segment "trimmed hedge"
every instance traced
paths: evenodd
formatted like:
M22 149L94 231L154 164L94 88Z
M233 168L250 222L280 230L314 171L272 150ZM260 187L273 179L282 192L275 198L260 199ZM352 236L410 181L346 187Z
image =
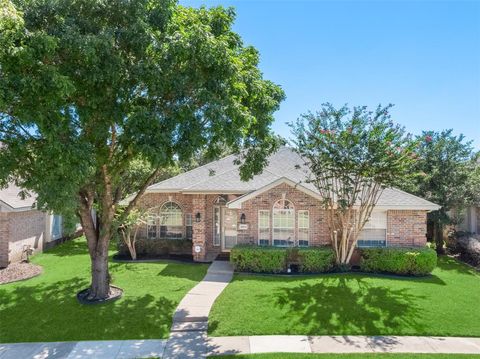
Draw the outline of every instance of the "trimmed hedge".
M230 253L230 260L237 271L260 273L286 273L289 265L293 265L297 266L299 272L306 273L313 273L326 272L332 270L334 263L334 254L332 249L327 247L290 248L268 247L249 245L238 245L233 248Z
M427 248L385 248L369 248L361 249L361 258L360 267L363 272L383 273L387 273L403 275L409 275L420 276L430 274L437 265L437 255L434 249Z

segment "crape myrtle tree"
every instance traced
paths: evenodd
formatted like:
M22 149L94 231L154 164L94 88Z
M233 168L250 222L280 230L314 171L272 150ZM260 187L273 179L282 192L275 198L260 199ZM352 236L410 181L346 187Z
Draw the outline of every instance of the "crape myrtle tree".
M351 109L346 106L337 109L327 102L318 112L304 114L295 122L291 124L296 150L304 159L310 174L306 179L316 187L322 198L322 205L327 213L327 222L338 266L348 266L361 231L368 220L384 188L397 185L411 174L415 158L413 151L415 144L402 128L392 122L388 111L392 105L384 107L379 106L374 112L368 111L366 107L355 107Z
M456 215L460 214L468 206L478 202L480 189L480 173L477 156L474 152L471 141L467 141L463 135L454 135L451 129L438 132L434 131L424 131L417 139L418 146L416 150L418 160L415 165L417 176L413 177L412 181L404 183L403 188L440 205L441 209L428 213L428 219L433 225L433 231L436 248L438 253L444 253L444 229L446 225L454 224L457 220Z
M221 7L196 9L182 6L173 1L123 0L102 1L98 0L0 0L0 140L3 144L0 150L0 179L2 186L10 181L37 193L37 207L59 213L76 213L85 232L90 257L92 277L87 300L107 299L111 293L107 257L108 244L116 230L114 218L126 187L135 194L122 212L126 217L152 181L177 162L187 162L201 150L210 158L226 147L238 154L236 161L244 180L261 171L268 155L276 149L277 141L271 130L272 116L285 96L280 87L264 79L258 68L259 54L253 47L244 46L239 35L232 31L235 11ZM130 182L136 189L122 183L133 161L147 162L152 171L138 170L144 177ZM97 215L96 221L91 214L95 207Z

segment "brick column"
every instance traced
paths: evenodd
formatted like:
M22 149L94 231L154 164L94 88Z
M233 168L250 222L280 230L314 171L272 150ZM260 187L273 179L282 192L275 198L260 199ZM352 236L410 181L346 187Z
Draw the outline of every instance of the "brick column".
M9 229L9 218L8 213L0 212L0 268L7 267L9 263L9 236L10 238Z
M195 261L206 261L207 252L206 243L206 195L193 195L192 202L193 227L192 250L193 257ZM197 222L197 213L201 214L200 215L200 220L201 221ZM198 246L200 250L198 253L196 250Z

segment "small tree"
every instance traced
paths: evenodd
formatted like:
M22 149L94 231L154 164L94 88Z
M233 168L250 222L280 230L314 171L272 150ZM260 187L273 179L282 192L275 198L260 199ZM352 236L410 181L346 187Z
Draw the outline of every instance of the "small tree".
M329 230L338 265L346 265L350 262L359 234L368 220L384 188L396 185L410 175L415 156L412 151L415 146L402 128L393 124L388 113L391 106L383 107L379 106L374 112L367 111L366 107L355 107L351 110L345 106L337 110L331 104L324 104L320 112L304 114L291 125L297 152L303 157L310 174L307 181L315 185L322 197L322 204L327 213Z
M145 225L147 220L148 213L144 210L136 208L131 210L128 214L124 213L125 208L122 208L117 215L117 219L121 220L121 223L118 224L118 229L124 243L127 247L133 261L137 259L136 246L137 233L141 225Z
M412 181L403 183L401 187L442 206L439 210L429 213L428 218L434 225L434 236L438 253L444 253L444 231L445 225L454 224L467 206L477 202L480 196L480 172L477 158L473 150L471 141L466 141L464 135L454 136L451 129L439 132L425 131L417 138L418 147L416 149L418 160L415 165L415 172L419 174Z

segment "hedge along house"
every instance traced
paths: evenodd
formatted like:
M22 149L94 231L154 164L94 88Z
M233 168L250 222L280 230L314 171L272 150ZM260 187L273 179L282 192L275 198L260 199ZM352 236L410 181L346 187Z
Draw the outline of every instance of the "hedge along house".
M307 170L301 157L290 148L283 147L269 158L269 163L262 173L247 182L241 182L238 167L233 163L235 156L229 156L150 186L138 202L138 206L148 210L149 216L146 224L140 227L138 253L148 254L155 249L155 243L164 248L172 248L177 254L185 250L192 253L195 261L211 261L221 253L229 252L236 244L254 244L268 246L317 246L330 244L325 212L322 208L320 195L313 185L306 182ZM383 246L424 246L426 242L426 212L438 209L438 205L394 188L386 188L383 193L369 221L360 235L358 247ZM183 244L175 247L175 241Z

